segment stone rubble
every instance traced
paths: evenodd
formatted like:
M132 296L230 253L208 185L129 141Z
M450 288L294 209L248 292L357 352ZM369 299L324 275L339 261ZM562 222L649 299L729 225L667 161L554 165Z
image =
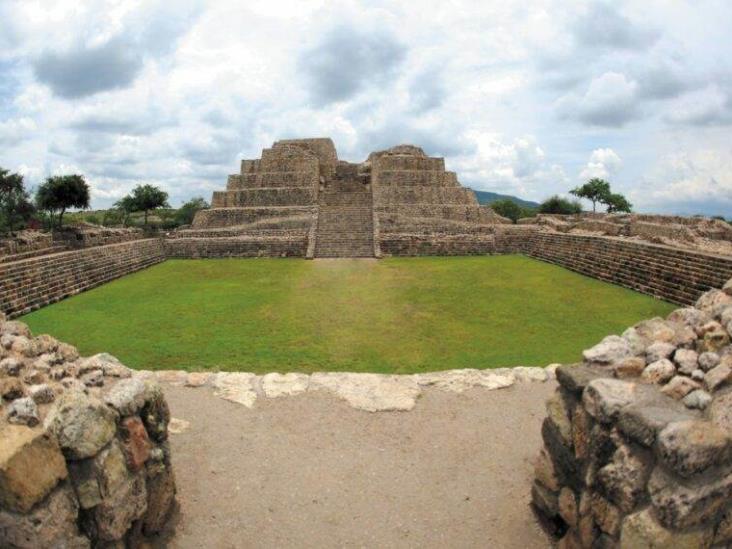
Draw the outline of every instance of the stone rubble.
M110 355L102 354L84 358L71 346L44 335L33 337L28 327L19 322L8 322L0 312L0 471L0 547L57 547L72 548L142 546L147 538L163 531L174 508L175 484L167 441L169 414L160 386L149 376L136 374Z
M732 547L732 346L730 342L732 323L732 280L721 290L711 290L700 297L695 306L676 310L665 319L657 318L643 321L618 336L609 336L583 353L583 363L560 366L556 371L559 387L547 404L547 414L542 429L544 445L535 464L532 504L539 516L558 534L560 548L628 547L637 548L677 547Z

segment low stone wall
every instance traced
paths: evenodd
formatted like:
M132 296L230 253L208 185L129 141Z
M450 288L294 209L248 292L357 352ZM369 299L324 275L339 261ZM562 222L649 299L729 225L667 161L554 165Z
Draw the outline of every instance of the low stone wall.
M144 238L143 230L139 228L113 228L89 225L82 225L80 226L71 226L65 227L61 230L54 233L54 240L65 245L69 248L78 249L139 240Z
M550 262L595 278L613 283L678 304L691 304L705 291L723 285L732 275L732 258L718 256L647 243L599 236L575 235L540 231L528 224L509 227L500 227L496 233L496 253L519 253Z
M308 247L309 233L301 232L297 235L289 238L275 237L252 237L212 238L178 238L165 241L166 257L191 259L204 258L217 258L274 257L305 257Z
M542 427L544 446L536 461L532 499L535 509L562 537L558 547L620 547L637 548L672 547L729 547L732 542L732 329L732 279L723 291L713 290L702 295L695 306L673 311L666 320L657 318L642 322L618 336L609 336L593 348L584 351L582 365L561 366L555 371L560 386L547 404L547 416Z
M140 547L148 536L154 536L162 532L174 508L175 484L168 441L169 410L158 382L135 374L110 355L102 354L83 359L74 348L45 335L33 338L26 325L0 318L0 512L0 547L33 548Z
M495 240L493 235L428 235L406 234L387 234L381 233L379 240L380 251L382 256L444 256L489 255L495 253Z
M159 239L146 239L48 255L9 263L0 264L0 310L11 316L17 316L157 263L164 261L165 255L163 241Z

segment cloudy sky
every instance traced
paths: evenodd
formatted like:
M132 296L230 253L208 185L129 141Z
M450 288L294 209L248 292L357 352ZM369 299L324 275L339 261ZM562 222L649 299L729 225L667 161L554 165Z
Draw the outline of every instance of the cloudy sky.
M56 173L83 172L93 189L93 207L107 207L138 183L151 182L168 190L173 204L224 187L227 174L236 171L240 157L257 157L260 150L280 138L332 136L342 159L361 162L373 150L405 142L421 145L429 154L444 156L464 185L537 200L566 191L591 176L605 177L643 212L732 214L732 3L727 0L643 0L619 2L555 0L446 0L343 2L292 0L118 0L0 0L0 166L22 172L31 186Z

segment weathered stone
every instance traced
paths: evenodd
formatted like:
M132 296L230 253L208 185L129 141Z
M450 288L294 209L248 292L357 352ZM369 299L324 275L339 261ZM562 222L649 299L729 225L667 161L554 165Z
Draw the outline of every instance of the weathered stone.
M598 421L608 423L614 421L622 408L648 394L648 387L638 383L614 379L597 379L590 382L583 393L582 401L587 412Z
M152 380L146 382L146 402L140 413L140 416L150 437L157 442L162 442L166 440L168 435L168 425L170 421L170 411L167 402L164 397L161 386Z
M658 518L663 525L672 529L683 529L700 525L715 516L729 501L732 496L732 473L708 478L704 475L699 476L688 479L682 479L668 473L661 467L656 467L651 475L648 485L648 491Z
M693 391L701 388L701 384L687 377L677 375L672 378L661 390L662 393L675 399L680 400Z
M732 279L729 279L724 285L722 289L725 293L731 296L732 296Z
M632 327L625 330L622 334L623 339L627 341L634 356L645 355L645 350L648 344L647 340L633 327Z
M646 366L646 362L644 358L636 356L623 359L622 361L615 365L614 369L617 377L621 379L639 377Z
M730 506L722 516L718 524L712 544L716 547L732 543L732 506Z
M702 369L697 369L692 372L690 377L695 381L701 383L704 381L705 373Z
M676 373L676 368L670 360L666 359L661 359L650 364L645 368L641 376L643 380L649 383L656 383L658 384L665 383L671 379Z
M252 383L255 377L252 373L219 373L214 378L213 382L214 390L214 394L219 397L243 405L248 408L252 407L256 401L257 395L252 386ZM181 383L185 383L184 379Z
M708 390L712 392L728 384L732 381L732 366L729 361L722 361L722 362L710 370L705 374L704 383Z
M695 530L687 532L680 532L668 529L663 526L655 519L651 507L642 510L625 517L622 522L620 537L620 547L638 549L697 549L709 546L711 538L709 529Z
M186 379L185 386L190 387L200 387L205 385L213 378L213 374L206 372L189 372Z
M147 504L147 510L142 518L143 524L143 530L146 535L154 535L162 531L173 508L176 490L173 471L162 462L148 463L146 468Z
M563 487L559 493L558 500L558 512L561 518L571 527L575 527L577 524L577 499L575 493L567 487Z
M96 506L105 498L121 487L123 482L128 481L130 477L127 467L125 458L118 442L115 440L95 457L82 460L69 461L69 468L71 481L82 509L88 509Z
M536 509L550 519L559 515L558 498L557 493L551 491L538 482L534 482L531 492L532 502Z
M0 506L19 512L28 512L34 504L44 498L56 485L61 480L67 477L66 464L58 445L53 437L40 428L32 429L24 426L6 425L0 432L0 502Z
M123 447L129 469L133 471L140 470L149 457L152 446L146 430L141 419L136 416L131 416L123 419L120 425L120 429L123 439Z
M0 398L7 400L12 400L20 398L25 395L25 389L23 384L19 378L13 377L8 378L0 378Z
M658 341L673 342L675 335L675 330L672 324L658 317L657 317L640 322L634 326L636 332L648 345Z
M622 409L619 415L618 427L620 431L631 439L645 446L652 446L655 442L657 434L670 423L700 418L699 413L688 409L677 401L659 394L656 398L652 398L647 401L632 404Z
M676 350L676 346L671 343L660 341L653 343L646 348L646 359L648 363L652 363L662 359L668 359Z
M40 422L40 419L37 406L33 399L29 397L14 399L7 407L6 418L9 423L34 427Z
M29 397L33 399L37 404L45 404L53 402L55 398L55 393L53 389L50 385L46 384L40 384L36 385L31 385L28 389L28 393Z
M645 494L645 488L653 466L653 459L650 451L632 444L620 443L614 453L611 462L600 469L597 474L597 481L609 499L623 512L630 512L639 502Z
M104 378L102 370L92 370L80 376L80 381L88 387L100 387L104 385Z
M34 340L37 344L41 355L46 354L55 353L58 348L59 343L58 340L47 334L42 334L35 337Z
M728 434L732 435L732 387L719 392L709 406L709 419L716 425L725 430Z
M66 483L62 484L28 514L19 514L0 510L0 546L11 548L38 548L89 549L90 541L78 532L77 521L78 507L72 491Z
M559 389L554 394L546 403L546 408L549 420L553 422L561 437L568 446L572 446L572 425L570 417L570 411L567 402L567 398L563 395Z
M711 395L703 390L699 389L691 392L682 399L682 402L689 408L701 410L705 410L712 400Z
M108 443L115 434L117 414L102 402L79 391L70 390L63 393L57 400L46 421L46 425L57 437L64 454L71 459L81 459L95 455L98 451Z
M548 378L547 373L544 368L538 367L532 367L518 366L510 369L511 370L517 382L545 382Z
M677 309L668 315L667 321L686 325L694 329L701 326L710 320L711 320L711 316L708 312L692 307L688 307Z
M542 424L542 436L547 450L553 464L555 473L561 484L570 486L574 488L579 488L581 481L579 468L573 452L564 442L562 437L558 430L547 417Z
M556 372L558 382L569 391L573 393L581 393L590 381L601 378L612 378L613 374L611 369L598 366L590 366L579 364L563 365L557 368Z
M590 441L590 435L593 424L593 418L588 414L583 405L580 403L575 406L572 416L572 441L577 459L584 460L589 457Z
M726 329L716 322L707 323L713 327L704 333L703 340L699 344L699 348L701 352L718 352L725 347L730 344L730 337Z
M310 380L309 390L326 390L332 392L355 408L371 412L382 411L405 411L413 408L421 392L418 382L414 377L393 375L338 373L316 373L311 375Z
M720 358L718 354L713 352L704 352L699 355L698 360L700 368L706 372L710 370L720 363Z
M129 529L134 521L142 517L147 508L147 492L144 471L139 473L123 482L121 486L94 508L93 515L98 537L103 540L114 541L122 538Z
M512 367L492 370L462 369L412 375L419 387L430 386L446 391L460 393L473 388L481 388L489 390L501 389L513 385L516 380Z
M131 377L133 371L120 362L117 358L110 354L106 353L100 353L85 359L81 362L79 372L83 373L95 370L101 370L105 376L123 378Z
M600 343L589 349L583 351L583 359L589 363L613 364L633 355L632 347L627 340L617 335L611 335L604 338Z
M283 396L290 396L305 392L309 384L309 376L304 374L294 373L278 374L280 373L268 373L261 378L262 388L267 398L275 398Z
M617 536L620 530L621 514L619 509L609 501L597 493L591 495L591 502L592 514L597 525L601 530L611 536Z
M678 474L685 477L700 473L712 467L732 460L732 439L726 431L708 421L691 420L671 423L658 434L657 451L664 463Z
M14 357L10 357L0 360L0 375L11 376L18 376L23 368L23 361Z
M104 397L104 401L124 416L137 414L143 407L148 396L147 384L138 376L134 376L126 379L122 379L113 385L109 391Z
M73 362L79 359L79 354L77 349L71 345L64 343L59 343L57 347L56 352L62 357L65 362Z
M559 491L560 485L552 461L544 448L541 449L534 462L534 478L548 489L555 492Z
M31 338L31 332L28 326L22 322L16 321L6 321L0 324L0 334L6 335L21 336L27 338Z
M695 350L687 349L678 349L674 354L674 361L676 364L679 372L686 375L691 375L692 372L698 368L698 355Z
M699 297L695 305L697 309L708 312L713 315L718 313L723 308L732 304L732 296L720 290L712 289Z
M168 426L168 430L170 434L178 434L182 433L186 431L190 428L190 422L181 418L171 418Z
M184 371L178 370L163 370L155 372L158 381L175 385L183 385L186 383L188 374ZM226 374L222 373L217 375L220 377L235 375L236 374ZM254 374L245 374L249 376Z
M44 373L34 368L33 369L27 370L22 374L22 380L25 384L34 385L42 384L46 382L46 377Z

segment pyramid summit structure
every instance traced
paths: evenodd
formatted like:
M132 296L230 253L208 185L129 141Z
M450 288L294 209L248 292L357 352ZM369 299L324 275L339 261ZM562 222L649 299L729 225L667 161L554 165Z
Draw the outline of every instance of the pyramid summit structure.
M495 227L509 222L488 207L479 205L473 191L461 186L454 172L446 171L444 158L428 157L421 148L411 145L401 145L373 153L362 164L339 161L333 141L329 138L280 140L264 151L259 159L242 160L240 173L228 176L226 190L214 192L210 209L198 212L191 227L177 232L173 249L200 257L245 256L355 257L381 257L385 255L436 255L492 252Z

